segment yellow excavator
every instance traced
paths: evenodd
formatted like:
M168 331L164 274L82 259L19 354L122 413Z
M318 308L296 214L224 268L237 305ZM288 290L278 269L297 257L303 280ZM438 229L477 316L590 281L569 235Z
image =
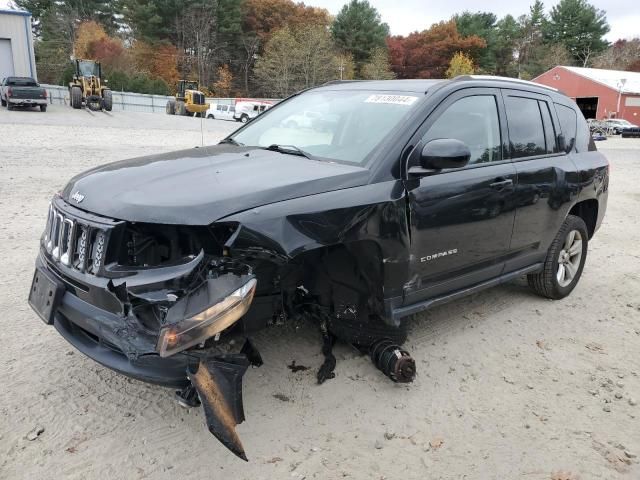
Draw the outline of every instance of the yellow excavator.
M101 63L91 60L75 59L74 64L75 70L73 78L69 85L69 91L70 105L75 109L80 109L84 105L94 111L104 110L108 111L112 111L112 91L105 85L107 81L102 79Z
M209 106L205 100L205 96L198 88L198 81L179 80L176 95L167 102L166 109L166 113L170 115L175 115L184 116L196 114L196 116L201 116L206 112Z

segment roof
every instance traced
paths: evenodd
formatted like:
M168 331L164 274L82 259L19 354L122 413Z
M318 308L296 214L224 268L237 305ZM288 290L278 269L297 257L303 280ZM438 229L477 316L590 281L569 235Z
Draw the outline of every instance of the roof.
M325 88L333 90L338 90L393 91L400 92L425 93L427 90L435 85L445 81L444 79L405 79L401 80L362 80L348 81L332 81L317 88Z
M5 14L10 15L27 16L29 17L33 15L30 12L22 10L16 10L0 9L0 15Z
M577 67L567 66L560 66L565 69L575 74L606 86L618 92L640 94L640 72L636 72ZM620 88L623 78L625 81L621 91Z

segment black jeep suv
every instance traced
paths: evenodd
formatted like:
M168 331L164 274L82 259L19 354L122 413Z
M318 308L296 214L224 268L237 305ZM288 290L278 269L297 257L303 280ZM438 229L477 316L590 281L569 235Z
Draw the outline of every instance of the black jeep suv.
M31 306L77 349L106 366L134 378L180 389L178 398L187 405L203 404L209 429L238 456L246 458L234 428L242 419L241 378L249 364L260 364L260 357L249 341L237 349L252 331L302 316L317 323L323 335L326 360L318 375L319 382L331 377L335 362L330 350L336 338L354 344L394 381L411 381L415 369L409 355L398 347L406 337L402 319L433 306L527 274L532 289L546 297L560 300L574 289L583 271L589 241L602 222L608 200L608 161L596 149L579 108L562 93L533 83L501 78L459 77L453 80L336 82L293 95L214 146L115 162L79 175L52 199L29 299Z

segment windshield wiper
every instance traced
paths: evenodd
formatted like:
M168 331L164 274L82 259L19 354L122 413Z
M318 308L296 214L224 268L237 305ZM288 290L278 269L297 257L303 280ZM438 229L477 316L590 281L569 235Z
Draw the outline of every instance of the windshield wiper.
M296 155L305 157L309 159L316 160L312 155L306 152L298 147L294 145L285 145L273 144L267 147L262 147L268 150L273 151L285 154Z
M245 145L239 142L238 142L232 138L226 138L219 142L219 144L231 144L237 146L243 146Z

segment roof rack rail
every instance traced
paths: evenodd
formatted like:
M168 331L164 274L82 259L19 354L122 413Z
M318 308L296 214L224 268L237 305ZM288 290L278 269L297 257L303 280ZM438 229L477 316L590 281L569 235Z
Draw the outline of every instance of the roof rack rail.
M367 81L365 80L341 80L335 79L337 80L331 80L326 82L322 84L322 86L331 85L349 83L360 82Z
M550 90L557 92L560 90L549 86L534 82L515 78L507 77L484 75L462 75L454 78L453 81L478 80L489 80L510 82L528 85Z

